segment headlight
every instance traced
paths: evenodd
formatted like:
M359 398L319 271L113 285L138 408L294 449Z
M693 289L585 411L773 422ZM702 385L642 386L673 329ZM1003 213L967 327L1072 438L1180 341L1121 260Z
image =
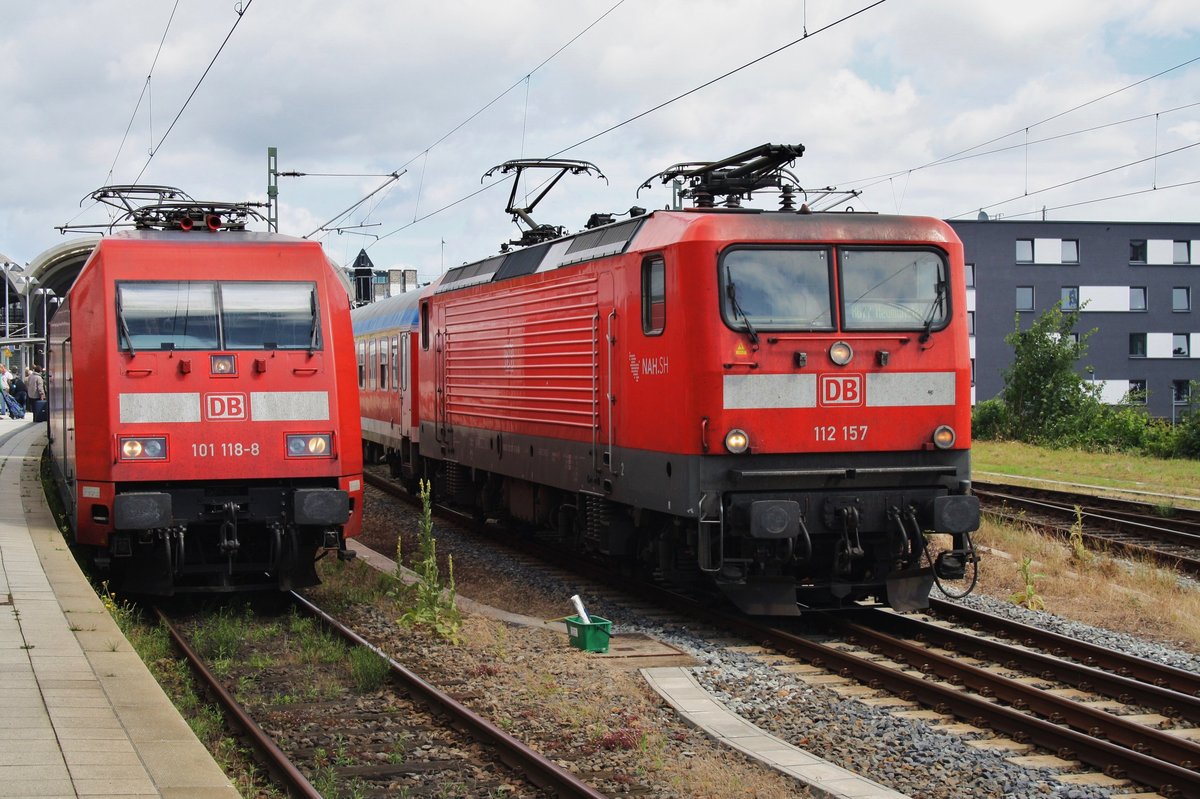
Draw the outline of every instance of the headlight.
M952 447L956 440L956 434L953 428L947 425L941 425L933 432L933 442L936 447L940 449L948 449Z
M236 356L230 354L226 355L215 355L211 356L210 365L211 374L216 375L233 375L237 373L236 364Z
M847 342L839 341L833 344L829 350L829 357L836 365L846 365L853 359L853 349Z
M724 444L729 452L735 454L741 454L747 451L749 446L749 439L747 434L743 431L739 429L732 429L726 435L724 439Z
M122 460L165 460L167 454L166 437L120 438L120 451Z
M328 457L332 455L332 434L305 434L303 435L288 435L286 441L287 452L289 456L300 457Z

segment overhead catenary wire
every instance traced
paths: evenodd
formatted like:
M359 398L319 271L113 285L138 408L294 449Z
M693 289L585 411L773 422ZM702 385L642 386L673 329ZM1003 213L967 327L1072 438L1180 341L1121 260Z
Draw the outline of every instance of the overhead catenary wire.
M811 32L805 31L803 36L768 52L748 62L726 72L674 97L554 153L547 157L555 157L583 145L657 111L761 62L817 35L833 28L883 4L886 0L878 0Z
M185 111L226 46L242 20L255 0L246 0L245 5L239 8L235 7L236 19L218 49L191 91L169 126L157 143L153 146L147 159L141 170L132 182L136 184L141 178Z
M1164 190L1200 185L1200 179L1158 186L1146 189L1136 190L1119 194L1096 198L1023 212L1006 214L1006 218L1016 218L1074 207L1130 197Z
M151 86L151 82L157 62L161 54L179 4L179 0L175 0L171 12L145 80L142 86L142 90L132 112L124 134L108 171L105 184L111 183L111 179L118 160L131 130L139 109Z
M574 149L670 105L767 59L817 35L841 24L883 4L886 0L878 0L811 32L805 31L803 36L776 48L743 64L669 99L569 146L552 153L546 158L552 158ZM485 186L438 209L397 228L381 236L376 243L457 205L511 179L511 174Z
M1200 60L1198 56L1136 81L1083 102L1035 122L1020 127L982 142L941 157L921 165L879 174L873 176L840 182L843 185L853 186L871 181L896 177L953 161L964 160L958 157L995 143L1009 137L1047 123L1104 100L1192 64ZM1172 109L1172 111L1190 107L1192 104Z
M1023 194L985 205L976 207L946 218L956 219L965 215L990 208L1030 196L1061 188L1130 167L1149 162L1156 162L1159 158L1185 151L1200 145L1200 140L1162 153L1128 162L1097 172L1032 191L1027 191Z

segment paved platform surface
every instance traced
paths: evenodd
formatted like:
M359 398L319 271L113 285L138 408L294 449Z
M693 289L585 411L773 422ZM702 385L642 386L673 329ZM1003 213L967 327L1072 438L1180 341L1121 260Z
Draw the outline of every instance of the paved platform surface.
M46 425L0 417L0 797L104 798L109 797L167 797L171 799L238 799L237 791L149 673L86 580L53 521L39 483L39 462L46 443Z

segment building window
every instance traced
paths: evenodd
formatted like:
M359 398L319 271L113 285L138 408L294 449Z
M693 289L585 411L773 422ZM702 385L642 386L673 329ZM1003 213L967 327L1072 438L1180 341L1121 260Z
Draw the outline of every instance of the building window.
M1135 357L1142 358L1146 357L1147 349L1147 335L1144 333L1129 333L1129 357Z
M975 287L975 264L971 263L967 263L965 266L965 283L966 287L971 288Z
M1033 263L1034 258L1033 239L1017 239L1015 257L1016 263Z
M1189 404L1191 396L1191 382L1188 380L1173 380L1172 387L1173 402L1178 405L1181 404Z
M1174 287L1172 291L1172 311L1190 311L1190 287Z
M1078 310L1079 306L1079 287L1063 287L1061 290L1061 306L1062 310L1071 311Z
M1129 380L1129 387L1127 397L1128 402L1132 404L1146 404L1147 396L1147 389L1146 380L1142 379Z
M1032 286L1016 286L1016 311L1034 311L1034 290Z
M1063 264L1075 264L1079 263L1078 244L1078 240L1068 240L1064 239L1061 243L1061 260Z
M970 359L971 371L971 385L974 386L976 385L976 362L974 358Z
M1190 241L1173 241L1173 264L1190 264Z
M1172 353L1173 357L1190 357L1189 344L1189 335L1185 333L1177 333L1173 335Z
M1146 287L1130 287L1129 294L1129 311L1147 311L1146 292Z
M1141 263L1143 264L1147 262L1147 244L1146 240L1130 240L1130 255L1129 259L1131 263Z
M968 331L969 335L975 335L975 311L968 311L967 314L968 327Z

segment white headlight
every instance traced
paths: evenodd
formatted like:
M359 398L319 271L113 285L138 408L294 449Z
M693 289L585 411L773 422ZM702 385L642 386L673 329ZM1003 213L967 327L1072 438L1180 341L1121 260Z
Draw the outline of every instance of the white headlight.
M732 429L726 435L724 439L724 444L729 452L735 454L741 454L747 451L749 446L749 439L747 434L743 431L739 429Z
M942 425L935 429L933 436L933 442L936 447L940 449L948 449L952 447L956 440L956 434L953 428L947 425Z
M842 341L838 341L831 346L829 350L829 357L835 364L842 365L848 364L853 359L853 348L846 342Z

